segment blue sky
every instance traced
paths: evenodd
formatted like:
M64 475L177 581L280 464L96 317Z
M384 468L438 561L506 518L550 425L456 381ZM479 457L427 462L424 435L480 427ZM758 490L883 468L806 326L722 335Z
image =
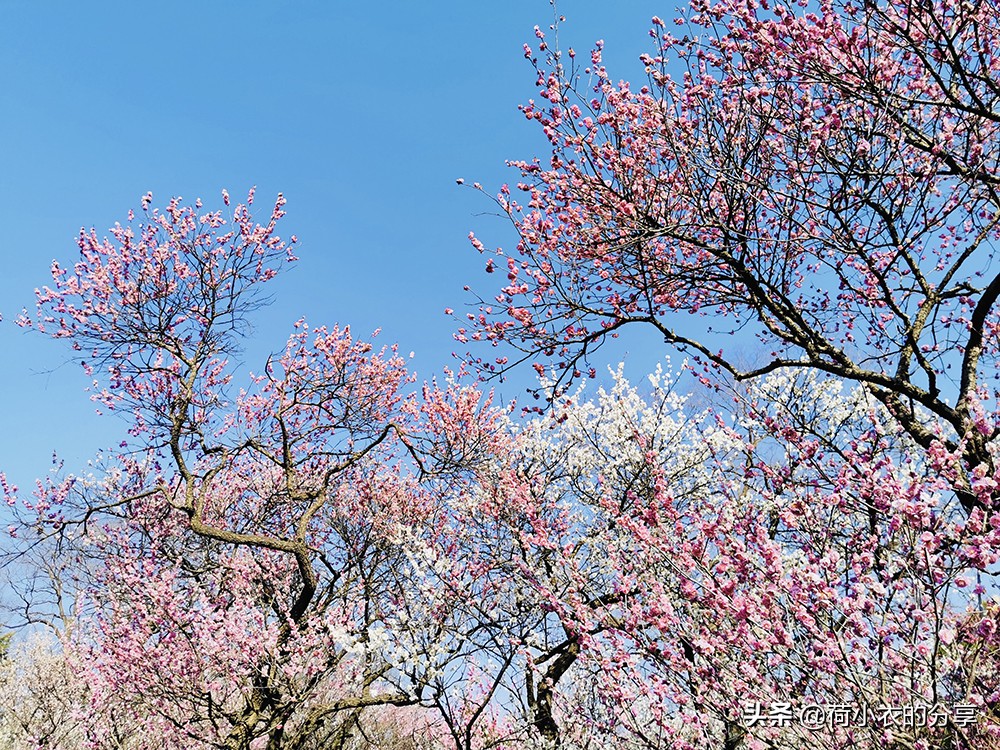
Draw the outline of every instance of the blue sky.
M349 323L359 335L381 326L381 341L415 353L413 367L426 379L454 362L453 321L442 312L471 302L462 285L489 290L482 259L468 245L470 229L495 245L510 241L510 229L485 196L456 186L456 178L481 182L490 192L516 177L503 160L545 153L540 133L519 114L516 106L534 95L534 73L520 51L536 24L548 26L554 14L545 0L369 4L329 2L26 3L0 0L0 73L4 103L0 113L0 310L5 429L0 434L0 468L23 487L48 469L53 450L65 458L68 471L120 438L124 423L97 416L83 391L86 381L64 347L17 329L12 322L20 308L32 305L34 288L47 282L51 259L69 263L76 257L75 237L82 225L104 232L151 190L157 206L175 194L214 202L224 186L236 197L257 184L261 210L281 190L289 200L283 233L299 235L301 262L274 287L275 303L256 318L256 338L246 346L251 370L271 351L280 349L293 321L304 315L313 324ZM649 18L673 10L650 2L563 1L562 44L582 50L603 37L606 63L619 77L641 74L637 56L647 49ZM519 396L533 375L527 367L522 377L500 387L506 397Z

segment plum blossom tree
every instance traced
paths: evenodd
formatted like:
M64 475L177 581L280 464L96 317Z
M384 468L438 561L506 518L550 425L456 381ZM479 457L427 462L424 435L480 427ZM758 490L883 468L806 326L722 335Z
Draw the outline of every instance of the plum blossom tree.
M651 439L633 426L635 446L603 454L614 433L591 423L593 455L580 471L568 508L544 500L575 476L566 457L538 495L535 572L530 579L567 633L563 664L602 686L572 693L610 702L599 729L613 746L624 732L644 747L991 747L997 740L995 587L998 561L997 302L1000 280L993 268L1000 216L996 191L1000 14L993 3L693 0L672 24L654 17L643 84L616 83L603 64L600 41L587 61L554 46L542 29L524 54L536 69L541 100L522 107L552 145L546 159L514 162L523 199L505 185L496 198L519 234L515 251L494 250L486 270L506 269L506 282L457 335L519 350L515 363L503 351L487 373L533 358L541 375L555 358L549 400L558 420L572 421L577 404L567 397L569 382L590 372L589 355L634 324L650 328L689 356L702 384L736 398L736 424L724 421L730 405L702 419L717 427L678 438L707 452L705 490L688 492L668 456L640 450ZM746 698L786 705L847 705L866 708L942 701L976 706L975 725L941 717L908 733L883 721L862 728L774 726L739 709ZM761 360L749 366L725 344L735 334L757 337ZM615 477L611 456L635 456L632 471ZM622 414L624 425L643 411Z
M546 103L523 108L553 144L549 162L520 162L524 207L504 188L498 198L521 236L516 253L497 251L508 282L461 334L556 358L550 412L515 426L482 394L453 380L419 390L394 348L377 349L345 329L296 325L284 348L238 388L235 358L268 283L295 254L277 234L283 198L260 225L246 203L211 212L175 200L113 229L108 240L83 231L74 267L57 265L23 324L69 343L81 360L100 408L125 415L133 441L91 475L40 482L19 535L34 552L52 550L50 614L64 620L62 670L75 712L63 746L309 750L387 746L423 748L863 748L983 750L1000 742L1000 642L996 600L1000 539L995 372L1000 278L990 270L1000 225L996 153L998 12L990 5L948 0L804 3L694 0L678 21L688 35L679 40L656 18L643 87L613 83L597 49L583 65L538 34L537 50L527 49ZM641 323L692 355L692 368L724 403L695 410L662 372L644 396L621 377L590 401L567 390L592 351L628 325ZM843 706L868 718L810 726L773 715L774 706ZM717 341L737 331L753 331L763 346L763 362L743 367ZM681 333L672 318L682 310L714 317L700 334ZM920 704L934 720L896 722L892 709Z
M56 748L60 750L81 750L92 745L85 738L82 719L88 710L87 686L67 659L67 653L49 635L35 634L6 652L0 663L0 743L11 750L33 747ZM421 708L385 706L352 712L339 722L316 726L294 746L308 750L336 747L346 750L436 750L442 746L437 741L438 733L430 723L428 713ZM118 716L113 734L113 747L138 749L149 747L152 739L140 706L132 705L130 710Z
M988 748L1000 737L996 634L998 525L972 522L947 497L958 456L922 457L915 443L867 389L844 390L840 381L775 372L739 390L728 419L715 410L691 411L663 372L653 378L651 395L645 399L618 373L613 387L589 402L578 396L524 428L516 456L484 482L472 517L494 518L508 530L487 537L517 552L506 556L524 611L541 610L541 619L514 618L534 631L515 635L524 656L519 679L526 715L538 737L573 747L694 748ZM851 707L848 721L821 719L819 727L767 719L772 706ZM907 705L938 712L933 722L894 720L891 711Z
M866 386L844 391L841 381L776 371L733 391L728 411L692 411L662 372L645 399L617 373L613 389L588 402L578 395L521 428L456 378L416 390L398 354L355 339L347 329L311 328L299 320L284 350L237 391L230 361L260 291L291 254L274 233L281 202L262 227L239 205L228 218L176 202L104 240L81 234L81 258L71 271L53 265L54 286L38 291L38 313L22 321L73 344L93 380L92 395L102 408L126 413L135 444L90 475L42 481L28 504L24 538L82 564L63 594L73 600L75 616L62 638L74 733L61 747L188 747L287 750L386 745L420 748L683 747L976 747L999 733L995 606L998 518L947 500L965 460L942 441L926 452ZM882 720L860 727L773 726L746 716L745 700L849 704L870 711L906 702L966 706L979 714L975 725L944 714L939 725L899 727ZM18 491L2 482L10 502Z
M996 509L997 302L1000 285L993 263L1000 222L997 138L1000 121L1000 16L995 3L892 1L693 0L673 23L653 18L653 49L642 57L647 79L637 86L615 81L602 63L601 42L585 62L572 50L555 49L542 31L524 54L537 69L540 100L523 106L524 116L542 128L552 147L547 159L515 162L524 199L505 186L497 198L520 234L516 249L487 262L507 271L507 283L458 336L512 344L528 358L540 354L557 357L561 384L587 371L587 356L627 326L646 325L691 356L711 380L747 380L773 371L809 368L864 385L924 451L945 450L962 456L951 486L967 515ZM724 347L725 335L756 335L763 359L745 367ZM688 316L680 322L679 311L707 317L701 331ZM512 366L504 355L492 368Z
M67 748L81 748L82 732L77 718L79 709L83 703L84 689L51 636L36 634L25 641L5 649L0 661L0 742L4 748L16 748L33 746Z
M267 283L294 255L275 232L284 202L280 195L266 224L256 224L249 215L254 192L226 216L173 200L164 211L149 208L151 196L143 198L143 221L113 228L110 240L85 232L80 235L80 259L71 270L52 264L53 285L39 290L37 316L24 315L21 323L71 343L93 380L92 397L104 409L125 413L134 443L98 476L42 482L29 503L35 539L97 561L73 590L78 621L64 639L70 662L87 687L86 739L91 747L119 746L123 741L115 716L141 716L135 730L165 747L311 748L321 735L336 747L366 726L365 709L375 706L417 706L432 669L435 640L447 616L447 601L421 601L406 554L404 528L427 526L434 496L421 484L439 438L420 423L440 419L460 401L474 420L489 404L453 385L446 393L428 386L424 398L406 392L412 379L394 348L375 349L345 328L311 328L299 320L285 348L238 392L232 387L232 356ZM10 502L17 491L3 483Z

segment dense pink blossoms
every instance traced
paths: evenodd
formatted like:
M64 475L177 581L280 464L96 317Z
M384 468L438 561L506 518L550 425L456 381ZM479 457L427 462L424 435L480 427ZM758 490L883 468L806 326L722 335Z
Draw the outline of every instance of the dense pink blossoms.
M0 478L3 495L23 516L16 536L48 585L23 592L31 615L47 616L61 634L61 654L27 649L0 677L2 699L23 709L0 714L0 738L63 748L224 748L236 750L568 748L574 750L827 750L990 750L1000 743L1000 486L995 245L999 239L1000 13L989 3L693 1L674 23L654 18L643 86L613 82L597 48L586 62L551 48L543 30L525 53L537 70L541 101L522 108L553 146L547 159L519 162L523 206L506 187L497 198L520 235L515 252L495 251L485 265L501 287L457 336L518 347L539 372L550 408L519 422L456 374L420 387L395 349L358 339L348 327L295 324L282 353L238 382L235 357L264 287L295 255L277 234L282 198L262 225L225 193L220 213L174 201L113 229L109 239L82 232L78 263L52 266L53 280L21 323L69 343L82 361L99 407L126 414L133 442L95 462L93 473L41 482L29 500ZM597 373L587 356L633 322L650 326L693 358L639 387L616 372L597 393L570 392L570 380ZM755 364L736 362L725 334L752 330L761 346ZM38 673L66 699L52 702L17 676Z
M808 367L866 385L925 451L939 439L963 458L953 486L967 512L997 505L975 489L977 471L997 472L989 441L995 428L999 278L990 266L1000 227L1000 155L994 145L1000 132L1000 88L998 84L1000 17L994 3L830 0L820 3L695 0L675 22L654 21L652 52L643 56L647 79L640 86L614 80L602 63L600 44L587 63L549 47L544 32L526 54L537 69L540 99L522 107L526 117L540 126L553 147L546 159L518 162L521 198L505 187L497 198L520 234L514 252L499 251L490 264L507 270L507 282L459 336L508 343L527 353L558 358L560 383L588 371L587 355L628 324L651 326L716 376L741 380L780 369ZM742 366L727 354L728 335L738 332L760 339L759 362ZM707 317L704 325L676 315L681 311Z

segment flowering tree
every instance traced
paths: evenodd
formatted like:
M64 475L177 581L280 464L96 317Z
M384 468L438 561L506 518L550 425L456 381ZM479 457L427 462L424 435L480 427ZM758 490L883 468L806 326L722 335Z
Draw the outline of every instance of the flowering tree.
M80 726L77 717L83 702L83 688L52 638L36 634L25 642L8 649L9 635L3 644L5 650L0 658L0 740L7 749L34 746L60 748L77 748L82 746Z
M136 737L158 736L163 746L248 748L259 739L269 748L310 748L322 736L341 743L367 725L363 715L369 706L416 706L435 666L435 643L448 618L448 600L422 600L407 555L405 528L428 526L433 497L420 483L437 451L446 463L462 459L424 421L448 423L459 402L473 421L490 407L454 384L445 392L428 386L422 399L406 390L412 379L395 350L356 340L347 329L312 329L299 320L283 352L238 392L233 387L230 359L266 284L294 255L274 231L284 203L280 196L266 224L258 225L249 215L253 194L227 216L172 201L162 213L143 201L144 221L114 228L111 239L81 233L80 259L71 270L52 264L53 285L38 291L38 313L21 323L70 342L93 379L92 397L104 408L125 413L134 439L132 451L110 460L101 475L41 483L29 505L36 539L95 562L74 588L78 621L65 637L69 661L87 686L87 739L95 748L125 742L115 716L137 716ZM4 484L10 503L17 490Z
M864 385L925 452L939 446L962 457L952 487L967 514L995 509L997 464L992 444L996 435L997 302L1000 278L991 267L1000 225L998 154L1000 13L994 3L835 0L821 3L743 0L693 0L673 25L653 18L654 49L642 57L648 79L638 87L614 82L601 60L601 44L584 63L572 51L554 50L539 29L537 47L524 52L537 69L541 101L523 106L525 117L541 126L553 149L548 159L517 162L524 204L506 186L498 197L521 236L515 252L497 251L509 281L459 335L511 343L527 355L556 355L561 362L560 383L582 373L589 353L632 323L654 327L667 342L687 351L712 377L745 380L782 369L811 368ZM738 332L758 336L764 357L758 365L744 368L721 347L722 336ZM674 318L681 310L712 318L699 333Z
M1000 221L997 150L1000 16L994 4L939 2L806 3L693 0L673 25L654 17L642 86L614 82L596 47L587 62L551 46L543 31L525 54L537 71L541 103L529 102L522 112L541 126L553 149L547 159L516 162L522 199L505 186L497 197L520 236L515 252L496 250L486 270L505 269L507 282L457 336L513 346L541 372L556 358L550 395L559 431L576 422L589 439L552 440L549 478L537 495L533 584L567 633L563 690L588 701L586 715L611 746L627 735L641 747L990 747L997 739L995 567L1000 559L997 478L997 276L992 266ZM588 419L565 387L589 369L588 355L632 324L642 324L690 355L703 384L736 397L736 425L724 421L731 404L702 417L700 434L663 423L672 440L659 439L642 406L617 412L614 399ZM885 721L860 728L857 718L811 731L741 710L745 700L788 706L826 705L868 708L949 702L976 706L977 722L941 717L906 731ZM756 335L762 361L747 366L725 349L726 335ZM701 446L696 470L645 445ZM489 370L514 366L503 354Z
M135 445L91 475L41 482L29 503L25 537L83 564L65 592L76 604L62 662L73 724L63 747L189 747L284 750L381 745L477 750L498 747L799 747L820 737L824 747L970 747L996 738L998 637L988 595L994 588L998 525L977 508L970 517L944 497L962 469L963 455L941 442L927 452L863 386L842 395L839 381L772 373L733 395L732 413L690 413L667 375L654 376L648 400L617 375L615 388L589 403L578 396L518 430L477 391L452 380L417 391L396 352L355 340L347 329L311 329L300 320L282 353L237 391L228 359L264 284L290 256L274 232L282 204L262 227L239 205L228 218L174 202L134 228L117 227L110 241L83 234L80 259L71 272L53 265L54 286L39 291L38 315L22 322L72 342L94 380L93 397L106 409L126 412ZM884 721L862 728L773 726L745 714L746 700L842 703L873 710L907 701L965 705L983 717L974 727L947 714L934 726L895 727ZM36 743L45 727L24 726Z
M471 517L493 520L507 531L487 534L517 582L522 611L542 611L542 617L513 617L522 629L504 628L521 649L519 684L533 736L574 747L697 748L987 748L1000 737L996 610L998 525L969 522L947 499L956 456L921 457L912 440L864 388L846 391L834 380L774 373L737 392L738 404L720 419L720 409L690 412L669 375L654 376L652 394L644 399L618 372L613 388L588 401L578 395L522 430L517 453L508 453L483 481ZM774 706L808 708L803 718L775 719ZM894 714L907 705L925 718L904 720Z
M388 745L476 750L498 747L762 748L988 748L1000 737L1000 647L995 596L1000 544L995 372L1000 278L990 272L1000 224L996 162L998 12L990 6L946 0L806 3L692 0L680 40L657 18L642 88L613 83L596 49L587 64L551 48L540 30L537 51L528 49L546 103L523 108L553 144L550 161L520 162L524 207L505 188L498 198L521 235L516 254L500 254L508 282L460 334L557 358L551 411L516 429L478 392L451 381L417 390L397 351L359 340L346 328L312 328L299 320L283 351L237 388L234 357L265 286L294 255L276 233L284 200L258 225L247 203L207 213L176 200L112 230L110 240L82 232L77 264L52 267L53 280L22 323L73 345L101 408L126 415L133 443L90 476L43 481L25 507L32 519L18 532L34 552L52 549L50 614L63 621L65 683L79 706L66 741L92 748L149 746L284 750ZM640 322L691 354L702 383L730 401L694 411L661 373L646 397L618 376L612 389L589 402L567 390L595 347ZM773 710L807 705L865 712L871 720L802 725ZM717 341L736 331L753 331L767 356L757 366L740 366ZM680 332L671 317L682 310L714 317L699 333ZM920 704L934 720L898 722L886 710Z

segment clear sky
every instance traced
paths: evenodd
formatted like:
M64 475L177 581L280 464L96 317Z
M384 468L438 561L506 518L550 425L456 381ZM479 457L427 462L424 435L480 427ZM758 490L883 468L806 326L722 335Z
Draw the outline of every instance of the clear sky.
M466 235L472 230L493 244L509 243L511 232L484 195L456 186L456 178L480 182L491 192L516 176L503 161L545 153L539 132L518 113L516 105L534 96L534 73L520 51L535 26L551 24L554 12L544 0L349 3L313 0L208 0L163 3L0 0L0 91L0 259L0 339L4 429L0 435L0 468L22 487L48 468L53 450L65 458L69 472L118 439L124 423L95 416L79 366L66 364L67 349L12 325L18 310L32 305L34 288L47 282L50 261L73 262L80 226L106 231L149 189L160 206L173 194L214 203L224 186L236 197L256 184L262 211L280 190L289 200L283 234L297 233L301 241L298 266L273 288L276 302L257 319L256 339L247 346L250 368L259 370L263 355L281 348L292 322L304 314L313 325L341 323L364 335L381 326L383 343L398 342L423 379L454 363L453 321L442 311L471 303L462 285L491 289ZM642 75L637 56L647 50L649 18L673 10L645 0L562 0L561 45L585 50L599 37L606 41L605 60L618 78ZM507 398L519 395L532 376L526 367L522 377L500 387Z

